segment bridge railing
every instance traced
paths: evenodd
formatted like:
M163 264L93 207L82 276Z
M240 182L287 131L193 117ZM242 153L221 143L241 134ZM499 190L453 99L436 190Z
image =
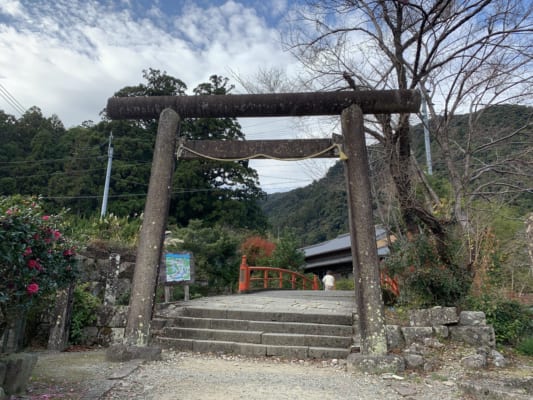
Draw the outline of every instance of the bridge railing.
M390 277L385 271L381 271L380 273L380 277L381 287L388 290L396 297L400 296L400 291L399 287L398 280L395 278Z
M242 293L252 290L252 282L260 282L259 289L277 288L281 289L285 288L309 290L319 290L320 286L318 276L314 275L313 280L298 272L285 269L261 266L248 266L246 256L243 256L240 267L239 284L239 292ZM256 271L262 272L257 275L251 275Z

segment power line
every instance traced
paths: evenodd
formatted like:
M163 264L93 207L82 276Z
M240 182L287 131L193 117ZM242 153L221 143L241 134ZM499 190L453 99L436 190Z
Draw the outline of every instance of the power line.
M23 106L21 104L0 82L0 96L3 97L6 102L18 112L21 116L26 112L26 108Z
M4 164L7 168L9 165L13 165L36 164L40 164L57 162L64 161L78 161L82 160L95 159L94 155L93 157L71 157L54 159L32 160L10 161L0 161L0 169ZM100 157L102 158L106 156L100 155L95 157Z

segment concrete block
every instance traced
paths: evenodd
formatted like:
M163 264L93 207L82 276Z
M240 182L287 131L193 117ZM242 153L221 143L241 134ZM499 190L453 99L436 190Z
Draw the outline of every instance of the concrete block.
M449 330L448 326L442 325L437 325L432 327L433 329L434 335L439 339L445 339L449 337Z
M454 307L434 307L429 309L425 309L411 310L409 318L410 320L410 326L421 326L448 325L457 323L458 321L457 309Z
M469 396L474 399L501 400L531 400L533 397L533 378L511 378L489 379L480 379L478 378L474 380L462 380L458 381L458 385L465 395Z
M193 351L193 345L194 339L181 339L161 337L153 338L153 344L166 349L172 349L182 351Z
M342 348L347 348L352 344L352 337L333 336L311 335L276 333L263 333L262 338L262 343L270 345L306 346Z
M210 309L198 307L187 307L183 309L183 315L185 316L199 318L205 318L222 319L227 318L227 310L223 309Z
M262 329L257 329L251 326L250 321L237 320L233 319L210 319L211 323L209 328L214 329L230 330L253 331L262 331Z
M308 358L325 359L345 359L350 353L349 349L340 348L318 347L308 347Z
M473 325L471 326L454 326L449 328L450 332L450 338L470 345L478 347L483 346L487 346L491 348L495 348L495 335L494 330L492 326L484 325Z
M401 329L406 345L410 345L411 343L418 342L422 343L425 338L432 337L433 333L432 327L428 326L424 327L402 327Z
M234 348L235 353L238 354L251 357L263 357L267 355L267 346L259 344L239 343L235 343Z
M38 358L36 354L26 353L14 353L1 356L0 363L5 364L5 373L3 387L5 394L12 395L24 392L26 389L33 370L37 362Z
M486 325L486 317L484 312L478 311L462 311L460 314L459 320L459 324L462 325L471 326Z
M281 346L267 345L267 356L277 356L285 358L296 359L303 359L308 358L308 347L302 346Z
M236 347L234 342L219 341L213 340L193 340L192 351L196 352L205 353L222 353L231 354L235 352Z
M392 355L367 355L352 353L347 357L347 368L348 372L359 372L375 374L390 373L397 373L405 370L405 361L403 357Z
M385 325L387 340L387 345L389 350L396 350L401 349L405 347L405 341L401 329L399 325Z
M275 333L264 333L262 336L262 343L267 345L282 346L306 346L305 339L304 335L293 334Z

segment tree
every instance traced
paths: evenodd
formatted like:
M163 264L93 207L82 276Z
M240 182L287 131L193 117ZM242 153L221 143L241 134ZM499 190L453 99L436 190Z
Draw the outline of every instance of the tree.
M298 241L296 235L291 230L285 230L280 238L276 242L276 246L270 258L269 266L297 271L305 264L305 255L299 247Z
M168 250L188 251L192 253L194 258L196 277L197 280L206 282L211 292L219 293L223 291L227 291L231 292L238 281L239 267L239 258L237 252L239 240L239 235L234 231L221 225L209 226L198 220L191 220L187 227L177 229L173 236L179 238L182 242L169 247Z
M523 157L531 154L530 145L516 161L523 166L518 170L511 166L506 172L502 167L504 159L497 158L488 168L472 168L477 151L493 148L504 141L513 140L530 128L530 124L502 134L493 142L485 135L477 145L463 147L462 171L457 169L458 164L451 153L455 144L450 126L454 116L469 104L473 104L471 111L481 111L481 106L506 101L519 101L531 95L531 42L528 33L532 26L532 3L527 1L505 0L475 0L460 2L453 0L423 0L395 1L386 0L310 1L292 18L293 28L286 40L291 50L302 62L311 74L323 87L353 90L384 89L422 89L422 95L429 106L431 118L439 127L431 131L443 154L453 193L453 210L448 219L433 212L435 206L440 207L439 200L427 187L426 196L420 198L415 191L418 177L423 184L427 183L412 157L410 134L411 119L408 114L375 116L366 127L367 133L383 146L387 164L394 186L405 230L415 236L422 225L435 236L440 256L447 264L445 247L449 224L458 221L463 229L469 229L464 199L472 194L469 183L480 174L487 175L489 171L531 177L531 171L527 172L527 163ZM477 134L478 124L471 124L465 142L472 145L471 135ZM437 107L444 108L441 116L437 111ZM502 184L495 181L490 188Z
M250 227L261 229L266 228L266 220L257 203L264 194L260 188L256 171L249 167L247 161L226 162L217 160L200 159L189 161L178 161L173 179L174 192L171 200L170 211L171 220L186 227L191 219L200 219L211 224L220 223L232 226ZM179 134L189 139L244 140L244 135L239 124L235 118L220 118L216 119L199 118L195 119L183 119ZM143 76L148 83L124 88L115 93L116 96L184 95L187 88L183 82L160 71L151 69L143 72ZM208 82L200 84L192 91L196 95L228 95L233 88L227 79L213 74ZM155 138L156 120L134 122Z
M276 244L271 241L258 235L248 236L240 246L240 250L241 254L246 256L248 265L257 266L266 266L263 264L268 264L269 260L276 248Z

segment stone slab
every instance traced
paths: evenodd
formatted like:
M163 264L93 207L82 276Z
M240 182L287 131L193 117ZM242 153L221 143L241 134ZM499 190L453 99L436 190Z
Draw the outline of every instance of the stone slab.
M458 321L457 309L454 307L434 307L429 309L423 309L411 310L409 314L410 326L417 326L421 327L439 325L445 325L456 324Z
M109 347L106 352L106 361L117 362L126 362L131 360L138 359L150 361L156 361L161 359L161 347L157 346L136 346L121 344L117 344Z
M347 370L350 372L360 372L373 374L392 373L397 373L405 370L405 362L402 356L390 355L367 355L351 353L347 358Z
M1 363L5 364L5 375L2 387L7 395L12 395L24 392L27 386L33 370L37 362L38 357L36 354L28 353L15 353L4 355L0 358Z

